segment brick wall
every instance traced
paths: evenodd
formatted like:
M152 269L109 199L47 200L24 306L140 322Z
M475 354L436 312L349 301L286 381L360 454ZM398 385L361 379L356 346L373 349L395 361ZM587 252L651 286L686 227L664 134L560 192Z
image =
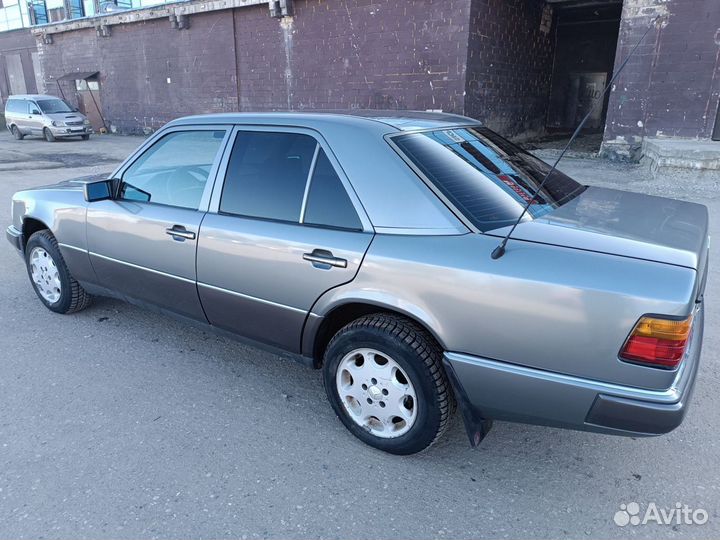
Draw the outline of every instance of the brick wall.
M541 133L544 129L551 82L554 43L554 33L541 31L542 12L545 4L543 0L472 0L469 46L467 68L467 94L465 102L465 114L479 119L491 127L507 135Z
M154 130L179 115L239 110L323 109L346 108L437 109L462 113L464 104L465 64L470 0L419 0L411 3L392 0L296 0L294 17L280 20L269 17L266 4L191 15L189 30L173 30L166 18L114 25L108 38L98 37L93 28L78 29L53 35L54 43L40 46L48 92L58 93L55 79L74 71L100 71L102 110L115 131L128 133ZM69 101L75 101L73 85L61 83Z
M439 109L462 113L470 0L419 0L412 2L392 0L305 0L295 2L295 17L280 21L269 18L265 6L235 10L240 77L240 102L242 110L365 108L407 109Z
M610 97L603 147L604 155L637 158L642 137L671 136L709 139L712 132L720 94L720 2L716 0L625 0L616 59L616 66L620 63L657 15L663 16L663 24L652 29L618 80Z
M74 71L85 72L100 71L100 79L102 108L107 122L113 129L123 133L149 132L178 116L237 110L237 91L232 18L226 10L192 16L190 30L174 30L166 18L113 26L109 38L98 37L93 27L55 34L53 44L40 46L48 93L58 94L56 79ZM75 102L74 82L61 83L68 101Z

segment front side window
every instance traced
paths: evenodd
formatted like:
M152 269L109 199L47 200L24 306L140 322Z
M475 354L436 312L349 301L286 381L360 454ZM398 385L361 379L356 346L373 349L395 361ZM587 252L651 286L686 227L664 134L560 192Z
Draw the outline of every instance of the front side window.
M209 175L225 134L225 130L200 130L196 131L182 131L170 133L159 139L126 170L121 179L119 195L121 199L159 204L192 209L198 209Z
M264 132L238 132L228 165L220 206L221 212L235 215L299 223L305 188L317 146L316 140L312 136L295 133Z
M392 139L400 150L447 199L481 231L488 231L510 225L516 221L550 169L549 165L486 128L476 127L449 129L402 135ZM554 171L530 206L524 219L536 218L568 202L583 191L584 186L558 171Z
M50 100L39 100L37 104L42 113L47 114L68 113L73 112L73 109L65 102L59 99L54 99Z

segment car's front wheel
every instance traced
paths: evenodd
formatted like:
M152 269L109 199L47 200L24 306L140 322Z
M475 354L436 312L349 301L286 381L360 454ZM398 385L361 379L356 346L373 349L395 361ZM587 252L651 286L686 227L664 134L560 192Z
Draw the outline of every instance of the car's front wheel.
M83 134L82 136L81 134L81 139L86 141L90 139L90 135L88 134Z
M49 128L44 128L43 132L45 140L48 142L55 142L56 138Z
M29 277L36 294L46 307L55 312L64 314L79 311L87 307L91 301L91 297L71 275L60 252L55 238L50 231L44 230L35 233L30 237L25 248L26 264Z
M455 407L454 397L441 363L442 351L432 337L421 327L409 320L395 315L379 313L362 317L345 326L333 337L325 353L323 371L325 388L332 407L347 429L364 442L378 449L395 454L412 454L426 449L440 437L448 426Z

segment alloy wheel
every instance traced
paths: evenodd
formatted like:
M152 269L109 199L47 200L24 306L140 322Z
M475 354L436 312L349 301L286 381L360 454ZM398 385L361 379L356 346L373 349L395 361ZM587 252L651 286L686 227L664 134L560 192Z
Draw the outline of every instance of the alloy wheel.
M409 377L398 363L387 355L377 350L368 348L360 348L352 351L343 357L336 373L336 390L350 418L356 423L374 435L381 438L395 438L407 433L416 421L418 408L416 392Z

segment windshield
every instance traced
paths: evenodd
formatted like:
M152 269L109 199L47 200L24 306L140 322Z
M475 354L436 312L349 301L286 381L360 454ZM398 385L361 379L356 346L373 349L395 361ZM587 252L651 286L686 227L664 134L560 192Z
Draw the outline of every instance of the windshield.
M551 167L544 162L488 129L480 127L428 131L397 136L392 139L409 161L416 166L441 193L481 231L485 232L512 224L517 220ZM564 204L582 192L584 187L561 172L554 171L530 206L523 220L536 218Z
M37 104L41 111L46 114L63 113L68 113L73 112L72 108L68 104L63 101L59 99L53 99L49 100L38 100Z

